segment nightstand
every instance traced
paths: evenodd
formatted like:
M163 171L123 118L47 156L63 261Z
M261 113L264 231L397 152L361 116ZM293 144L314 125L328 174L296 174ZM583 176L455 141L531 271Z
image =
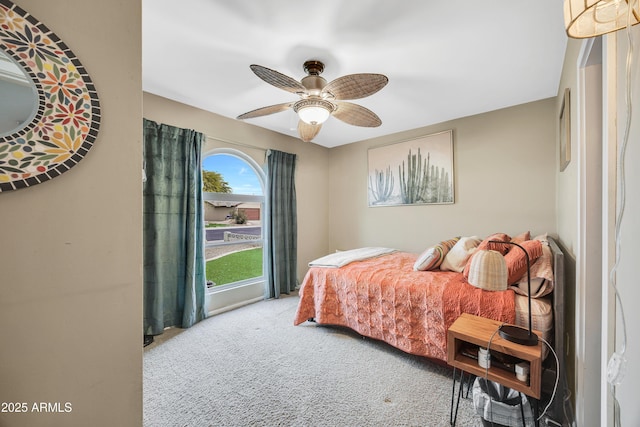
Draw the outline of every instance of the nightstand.
M526 346L510 342L502 338L497 332L502 323L501 322L464 313L449 328L447 338L447 364L467 373L493 381L522 393L535 399L540 399L541 393L542 349L541 339L536 346ZM491 354L503 355L510 360L518 362L525 362L529 364L529 374L528 381L521 381L517 379L515 372L511 369L512 365L495 363L492 356L491 365L488 370L478 364L477 355L478 348L486 348L490 345ZM541 336L541 332L533 331L536 335ZM453 395L452 397L452 413L453 411Z

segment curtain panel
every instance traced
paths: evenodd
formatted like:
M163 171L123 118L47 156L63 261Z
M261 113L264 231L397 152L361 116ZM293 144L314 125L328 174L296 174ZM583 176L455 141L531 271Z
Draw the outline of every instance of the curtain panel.
M144 264L144 335L160 335L166 327L174 326L188 328L206 317L204 304L206 283L203 236L204 232L202 192L201 151L204 135L193 130L182 129L144 119L144 156L146 180L144 184L143 199L144 230L143 234Z
M267 199L269 224L267 231L269 240L267 294L267 298L278 298L281 293L289 294L297 285L296 273L297 269L297 216L295 182L295 173L296 155L275 150L267 150L267 172L268 192Z

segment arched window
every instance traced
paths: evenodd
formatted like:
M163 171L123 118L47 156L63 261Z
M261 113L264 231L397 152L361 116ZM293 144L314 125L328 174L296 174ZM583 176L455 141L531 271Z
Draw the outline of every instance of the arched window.
M248 285L260 285L257 289L262 297L265 272L264 253L264 204L265 174L259 165L250 157L239 151L231 149L215 149L203 155L203 208L205 224L205 246L206 270L208 293L214 293Z

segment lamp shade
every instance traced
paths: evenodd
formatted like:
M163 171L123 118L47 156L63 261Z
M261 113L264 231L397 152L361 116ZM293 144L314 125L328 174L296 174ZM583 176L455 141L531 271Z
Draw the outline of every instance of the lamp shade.
M479 250L472 256L468 278L468 283L479 288L490 291L503 291L508 289L508 272L504 256L499 252L492 250Z
M329 115L329 111L325 108L321 106L310 106L300 109L298 112L300 119L309 124L320 124L324 122L328 119Z
M565 26L568 36L574 38L587 38L594 37L621 29L627 26L628 12L628 7L633 7L630 24L634 25L640 22L640 10L637 0L564 0L564 12Z
M327 101L320 99L308 98L310 99L304 99L299 101L294 104L294 110L298 115L300 119L306 123L313 125L323 124L328 118L333 110L333 104Z

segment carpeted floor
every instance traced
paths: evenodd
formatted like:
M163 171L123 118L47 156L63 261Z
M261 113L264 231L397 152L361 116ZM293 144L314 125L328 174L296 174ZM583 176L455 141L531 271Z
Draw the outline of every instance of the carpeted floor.
M320 326L308 322L299 326L292 326L298 297L293 296L257 303L212 317L169 339L146 350L144 357L144 427L211 426L448 426L451 397L451 372L448 368L402 352L381 342L363 338L346 329ZM457 425L467 427L482 426L480 418L474 414L470 397L461 401Z

